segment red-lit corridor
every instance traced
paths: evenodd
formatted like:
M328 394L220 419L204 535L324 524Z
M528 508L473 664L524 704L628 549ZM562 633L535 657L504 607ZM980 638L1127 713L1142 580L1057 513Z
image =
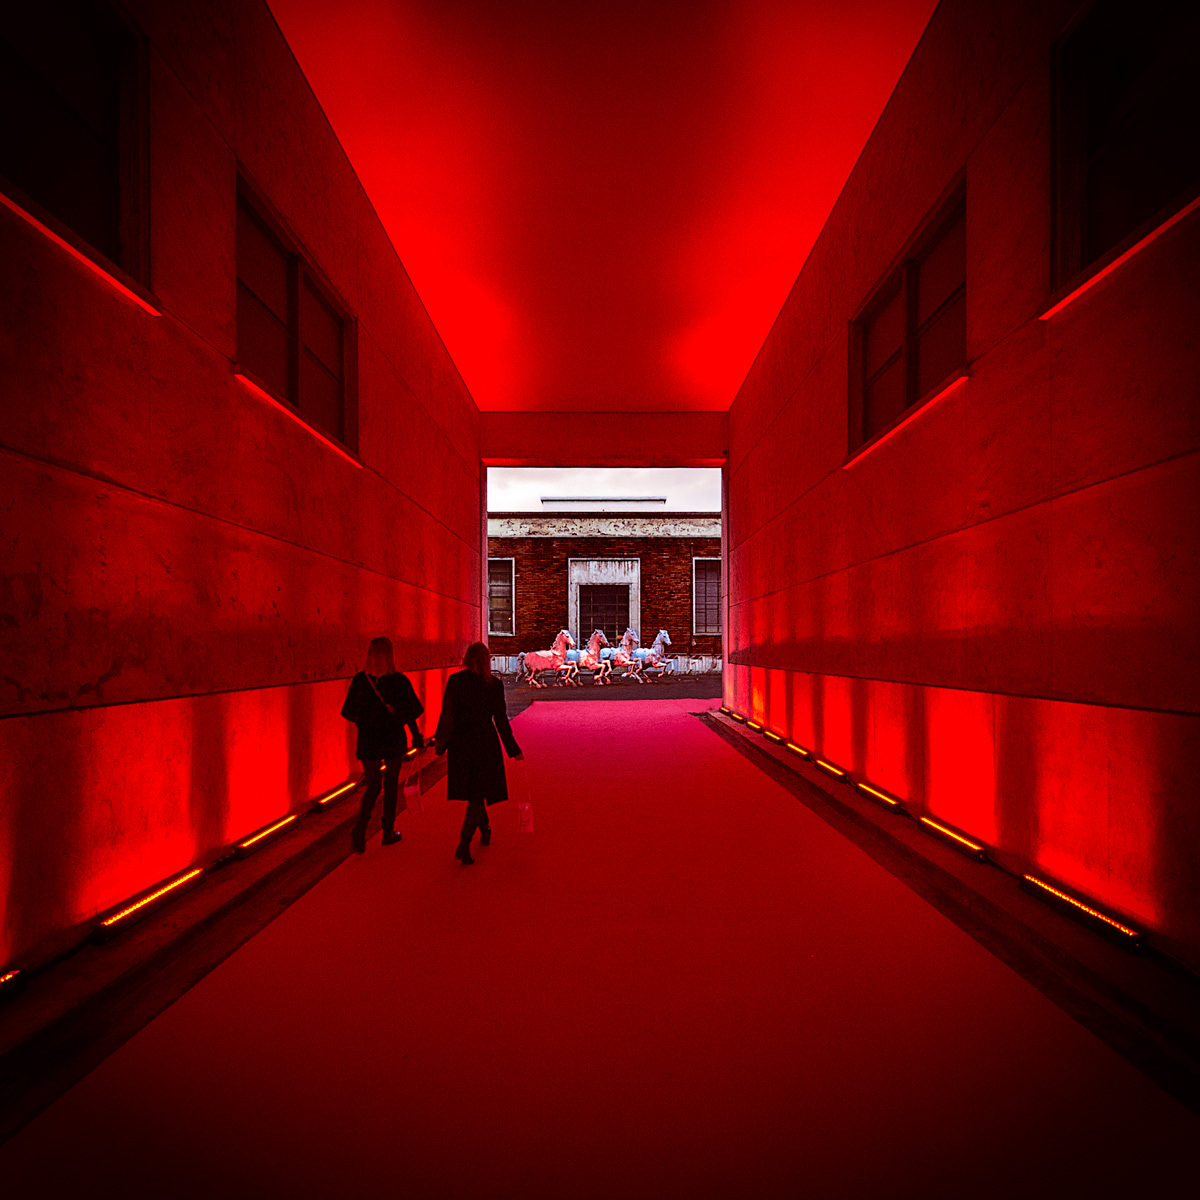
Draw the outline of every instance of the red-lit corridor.
M465 869L450 857L461 806L444 803L444 783L402 819L403 843L348 860L0 1150L5 1195L592 1197L1162 1196L1194 1161L1200 1121L692 716L716 701L654 700L640 703L536 704L513 722L527 755L536 822L532 836L515 831L515 803L494 807L495 840Z

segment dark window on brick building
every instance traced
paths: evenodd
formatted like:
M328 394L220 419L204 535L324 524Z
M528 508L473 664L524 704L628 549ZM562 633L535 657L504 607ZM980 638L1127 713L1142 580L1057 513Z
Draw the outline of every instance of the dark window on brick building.
M1056 285L1064 285L1080 272L1136 240L1196 195L1200 184L1200 7L1192 0L1147 0L1133 5L1124 0L1100 0L1058 46L1056 79L1055 232Z
M579 638L585 643L595 629L602 629L611 644L616 645L629 624L630 590L628 584L608 585L581 585L579 589Z
M141 102L140 42L122 22L98 4L57 0L40 0L36 3L6 5L0 33L0 172L15 188L13 200L31 202L104 257L137 278L144 278L143 190L144 106Z
M238 198L236 235L238 367L274 397L291 405L307 423L346 442L344 347L346 322L327 299L304 260L282 240L244 195Z
M721 635L721 560L697 558L693 560L693 634L698 635Z
M488 626L489 634L511 635L515 633L514 616L514 560L509 558L488 559Z
M877 291L858 322L860 354L861 404L852 427L852 448L869 441L896 424L909 409L927 399L966 368L965 204L960 199L927 237Z

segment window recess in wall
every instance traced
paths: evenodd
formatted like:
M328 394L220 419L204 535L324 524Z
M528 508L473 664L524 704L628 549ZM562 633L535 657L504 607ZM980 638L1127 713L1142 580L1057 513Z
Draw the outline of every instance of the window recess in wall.
M488 558L488 635L511 636L515 633L515 560L511 558Z
M1054 296L1043 317L1051 316L1195 207L1200 186L1200 7L1192 0L1151 0L1135 6L1115 0L1099 0L1065 36L1055 51L1053 276Z
M355 446L354 405L348 370L351 323L311 267L244 191L239 187L236 230L238 375L336 449Z
M884 440L966 377L965 201L960 190L947 209L941 210L929 236L924 237L876 291L852 327L851 354L850 457L845 466Z
M720 636L721 632L721 560L717 558L693 558L693 634Z
M105 5L45 0L35 5L9 5L0 26L0 103L6 116L0 124L0 192L5 206L151 313L159 314L144 286L148 283L146 57L145 42Z

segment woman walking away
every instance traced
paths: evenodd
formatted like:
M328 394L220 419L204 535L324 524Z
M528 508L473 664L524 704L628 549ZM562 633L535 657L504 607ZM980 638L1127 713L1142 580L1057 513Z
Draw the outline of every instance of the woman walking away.
M465 669L449 677L435 737L437 755L449 752L447 799L467 801L467 810L455 856L465 865L473 864L469 846L478 827L482 845L490 845L491 829L485 806L508 799L507 784L500 740L510 758L524 759L507 719L503 683L491 673L489 649L482 641L470 645L462 662Z
M408 748L406 725L412 734L412 744L419 749L425 744L416 722L424 710L408 678L395 670L392 642L387 637L376 637L370 642L365 669L353 676L342 710L342 716L356 725L358 730L356 755L363 763L365 788L357 821L352 830L352 849L358 853L365 853L366 831L382 784L383 794L383 845L390 845L402 840L395 827L399 773Z

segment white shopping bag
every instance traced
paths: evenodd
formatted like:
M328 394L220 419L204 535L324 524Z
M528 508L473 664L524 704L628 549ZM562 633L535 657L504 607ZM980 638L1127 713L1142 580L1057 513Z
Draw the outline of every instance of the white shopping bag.
M518 763L517 813L518 821L518 832L533 833L533 812L526 763L521 759Z
M410 772L404 783L403 794L404 808L411 813L423 813L423 808L419 775L420 767L419 756L414 756Z

